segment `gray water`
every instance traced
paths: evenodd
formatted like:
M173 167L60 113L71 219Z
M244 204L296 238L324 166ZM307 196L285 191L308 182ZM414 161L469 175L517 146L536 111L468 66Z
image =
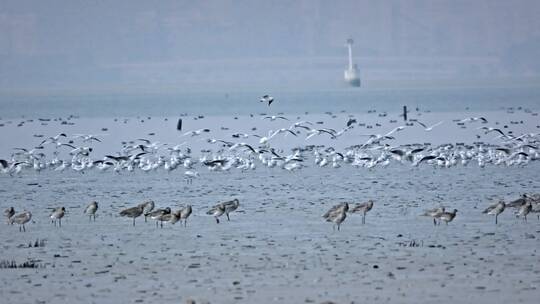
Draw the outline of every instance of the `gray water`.
M265 112L272 113L284 112L289 114L334 112L341 111L359 113L374 109L378 111L395 112L401 111L403 105L437 112L460 111L481 111L498 110L505 107L521 107L535 109L540 108L540 87L505 87L469 88L452 87L447 88L355 89L351 88L331 90L258 92L245 90L241 92L211 91L198 91L171 93L133 94L49 95L0 95L0 118L35 117L64 117L70 115L76 115L84 117L132 117L141 115L160 116L174 116L182 114L199 115L242 115ZM275 102L269 107L259 102L260 96L267 93L275 97Z

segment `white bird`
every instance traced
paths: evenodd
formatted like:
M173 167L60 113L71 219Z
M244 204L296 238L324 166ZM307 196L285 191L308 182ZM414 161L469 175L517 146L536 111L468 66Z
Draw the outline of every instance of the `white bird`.
M192 184L194 178L195 178L199 177L199 173L195 171L189 170L187 171L185 171L184 175L185 175L187 183Z
M404 130L406 126L399 126L395 128L390 131L383 136L386 136L384 137L389 136L394 133L397 132Z
M64 133L61 133L53 137L50 137L42 141L39 145L40 146L42 146L44 144L50 144L48 143L54 144L52 143L57 144L58 147L60 145L59 141L60 137L66 137L68 136Z
M290 120L285 117L281 116L277 116L271 115L273 116L267 116L262 119L270 119L271 121L275 121L277 119L288 120L286 121Z
M459 121L460 123L469 122L477 121L479 120L483 122L481 123L485 123L489 122L483 117L468 117L470 118L461 119L463 120Z
M86 142L91 141L93 140L99 142L101 142L101 140L95 136L90 134L76 134L75 133L74 138L80 138L84 139L81 141Z
M412 121L415 122L422 126L423 127L425 131L432 131L434 127L441 125L444 121L441 121L435 124L428 127L428 126L421 122L417 120Z
M304 139L307 140L314 136L323 134L324 133L330 134L331 138L335 138L335 130L329 129L312 129L306 133L309 135Z
M211 131L208 129L199 129L197 130L189 131L183 134L182 136L190 135L193 136L191 137L200 135L204 132L207 133Z
M285 136L290 133L291 134L295 136L297 136L297 134L291 130L287 128L282 128L277 130L272 133L271 137L273 137L277 135L282 133L286 133Z

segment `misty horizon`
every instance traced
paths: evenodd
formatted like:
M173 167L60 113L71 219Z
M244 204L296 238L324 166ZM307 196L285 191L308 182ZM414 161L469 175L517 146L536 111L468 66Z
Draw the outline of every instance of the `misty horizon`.
M536 78L540 75L540 19L540 4L536 1L482 1L302 1L288 2L218 1L197 2L157 1L96 2L80 1L5 1L0 17L0 87L1 91L80 90L85 92L121 89L128 91L144 88L160 90L190 88L239 89L262 88L318 88L324 85L329 88L343 88L343 70L346 66L345 40L350 37L355 40L353 56L360 69L363 85L368 87L383 83L465 82L469 79L484 80Z

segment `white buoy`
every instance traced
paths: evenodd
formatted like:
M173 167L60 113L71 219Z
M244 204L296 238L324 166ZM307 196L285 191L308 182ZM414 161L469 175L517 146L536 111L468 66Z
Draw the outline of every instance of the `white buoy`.
M356 87L360 87L361 84L358 69L356 64L353 64L352 59L352 49L353 39L348 39L347 41L348 53L349 56L348 67L349 68L344 71L344 78L347 83L352 86Z

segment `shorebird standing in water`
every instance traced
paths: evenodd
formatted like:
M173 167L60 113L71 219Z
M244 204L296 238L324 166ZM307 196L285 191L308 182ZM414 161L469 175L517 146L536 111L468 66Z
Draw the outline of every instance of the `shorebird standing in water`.
M187 220L190 215L191 215L192 211L192 207L191 205L187 205L186 207L180 210L180 221L183 220L184 220L184 227L187 227Z
M153 200L149 200L142 203L141 204L143 207L143 211L145 215L145 221L146 223L147 221L147 216L146 214L150 213L154 208L155 206L155 204Z
M225 206L221 203L214 206L208 211L207 212L208 215L211 215L215 217L217 223L219 224L219 217L225 213Z
M56 226L56 221L57 219L59 223L59 227L61 227L61 219L64 217L65 213L65 207L58 207L60 208L56 208L50 215L50 217L55 226Z
M523 216L524 217L524 221L527 222L527 215L531 212L532 208L532 204L531 201L527 201L526 203L519 208L517 216L519 217Z
M84 213L88 215L89 217L90 222L92 218L93 217L95 223L95 214L98 208L98 204L96 201L92 201L85 209Z
M450 222L456 217L457 213L458 210L454 208L452 212L442 212L439 216L438 214L437 219L439 219L439 226L441 221L444 221L447 226L449 222Z
M156 220L156 226L159 221L161 225L161 228L163 228L163 222L168 222L172 224L174 224L180 220L181 216L181 210L178 210L178 211L166 213L162 213L152 217L152 218Z
M15 214L15 210L14 207L10 207L6 209L5 208L4 215L6 218L8 223L10 223L10 218Z
M156 227L157 227L159 223L164 215L171 214L171 209L168 207L167 207L163 209L158 209L154 211L147 213L145 213L145 217L149 217L154 220L156 220Z
M19 231L26 231L24 225L31 220L32 216L31 212L27 211L23 211L22 213L15 215L10 218L10 224L11 224L15 223L19 225Z
M437 224L437 218L438 218L445 212L445 208L443 207L438 207L438 208L426 210L422 215L423 216L428 216L433 218L433 223L435 227Z
M373 207L374 202L371 200L368 201L368 202L356 204L350 211L352 213L362 213L362 224L365 224L365 219L367 212L369 212Z
M346 214L349 209L349 204L347 203L343 203L334 206L327 211L322 217L328 222L332 222L334 223L333 228L334 231L335 229L336 224L337 226L338 231L340 231L340 226L342 222L346 219Z
M229 213L230 213L236 210L239 206L239 200L237 199L233 199L235 200L224 202L222 203L225 209L225 213L227 217L227 220L230 221Z
M495 215L495 223L497 226L498 220L498 215L502 213L505 209L506 205L504 201L503 202L502 200L497 203L492 205L485 209L482 213L491 215Z
M133 218L133 226L135 226L135 218L136 218L143 214L144 209L144 205L142 204L140 204L140 205L126 209L122 210L119 214L120 214L120 216Z

